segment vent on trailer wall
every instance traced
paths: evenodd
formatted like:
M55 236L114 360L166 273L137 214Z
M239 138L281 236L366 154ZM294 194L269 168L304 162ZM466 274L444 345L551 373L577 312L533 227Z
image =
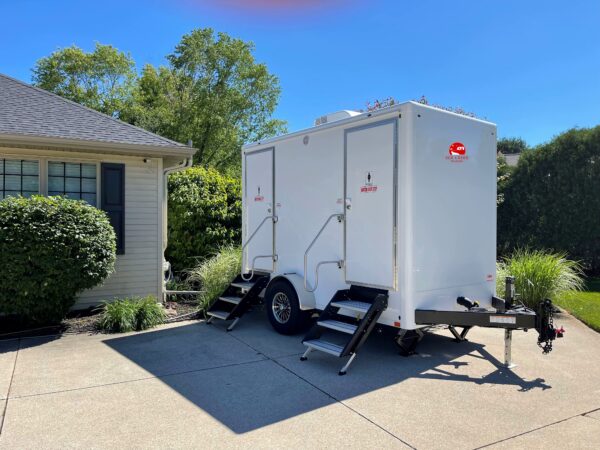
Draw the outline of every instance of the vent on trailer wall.
M344 110L324 115L315 119L315 126L317 126L337 121L355 116L361 114L360 112L348 110Z

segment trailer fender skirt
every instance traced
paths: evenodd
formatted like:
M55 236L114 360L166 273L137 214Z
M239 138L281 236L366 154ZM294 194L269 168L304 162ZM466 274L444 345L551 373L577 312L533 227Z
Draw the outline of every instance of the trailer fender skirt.
M304 287L304 278L296 273L285 273L276 275L272 278L271 283L276 280L280 279L284 279L288 281L292 286L295 290L300 304L300 309L305 311L310 310L316 309L316 302L314 294L305 290Z

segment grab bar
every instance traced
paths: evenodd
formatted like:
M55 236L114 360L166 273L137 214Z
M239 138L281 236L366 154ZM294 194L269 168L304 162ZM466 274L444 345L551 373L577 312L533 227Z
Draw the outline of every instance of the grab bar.
M318 271L321 265L326 264L338 264L338 268L342 268L344 264L343 260L335 261L323 261L318 263L315 269L315 284L313 288L309 289L307 285L307 277L308 255L311 249L314 245L322 233L329 223L333 218L337 218L339 223L344 220L344 214L340 213L335 213L330 215L327 219L310 244L306 250L304 256L304 289L309 292L313 292L316 291L318 284Z
M244 251L247 246L257 233L263 225L268 219L272 219L272 223L276 223L278 219L276 215L269 215L264 218L251 235L246 242L242 247L241 251L242 261L242 265L243 267L244 255ZM252 262L250 274L250 278L245 278L244 273L241 274L241 278L245 281L249 281L254 275L254 266L256 259L261 258L273 257L276 261L276 255L262 255L254 257Z

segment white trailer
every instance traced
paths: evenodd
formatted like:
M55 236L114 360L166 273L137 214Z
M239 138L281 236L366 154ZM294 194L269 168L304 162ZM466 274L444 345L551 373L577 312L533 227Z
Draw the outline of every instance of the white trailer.
M297 333L316 311L321 315L304 340L308 352L316 350L351 358L339 373L343 374L359 348L376 324L398 329L396 344L409 353L422 336L418 329L437 323L448 324L456 339L463 339L472 325L492 326L509 329L529 328L536 319L535 311L513 310L503 300L495 298L496 229L496 126L492 123L412 102L407 102L366 114L344 111L319 118L317 127L248 145L242 149L243 197L243 273L208 311L212 318L235 320L230 330L262 290L270 323L279 333ZM345 341L322 337L331 331L349 335ZM463 326L460 335L454 327Z

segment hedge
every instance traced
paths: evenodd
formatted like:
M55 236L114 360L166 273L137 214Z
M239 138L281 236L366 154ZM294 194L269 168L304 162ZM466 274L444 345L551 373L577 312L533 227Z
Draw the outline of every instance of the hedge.
M594 273L600 273L600 126L589 129L572 129L558 136L548 143L522 154L517 166L510 176L504 188L504 202L498 206L498 250L500 254L506 254L514 249L527 247L567 253L570 258L581 261L587 270Z
M221 247L239 243L241 236L241 183L239 179L220 174L216 169L202 167L194 167L171 175L168 184L169 193L168 200L168 247L165 255L177 272L195 266L198 260L203 260L217 253Z
M115 259L115 233L105 213L83 202L57 197L35 196L31 198L13 197L0 201L0 313L17 315L33 323L52 323L60 321L74 304L78 293L99 284L113 271Z

